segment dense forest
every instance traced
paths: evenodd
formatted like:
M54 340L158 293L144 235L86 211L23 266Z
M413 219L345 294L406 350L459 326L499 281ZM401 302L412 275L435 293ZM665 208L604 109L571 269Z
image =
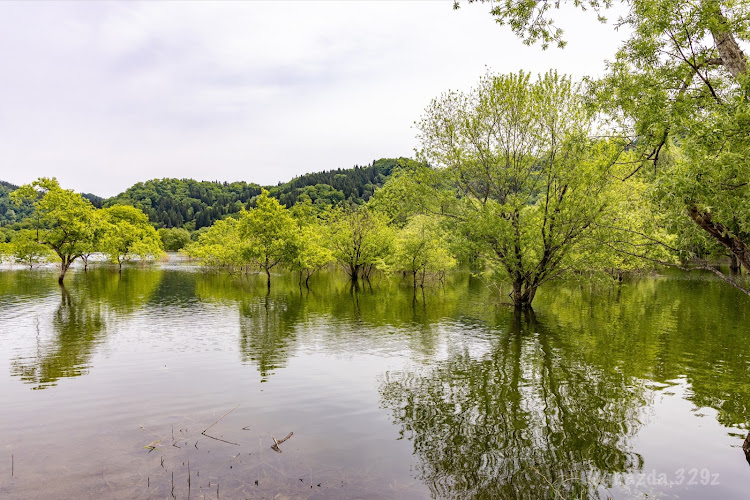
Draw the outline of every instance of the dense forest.
M141 209L153 224L159 228L185 228L191 230L209 226L226 215L238 212L249 203L252 198L260 193L261 189L259 185L243 182L225 183L166 178L137 183L122 193L105 201L104 206L111 206L119 204L131 205Z
M81 194L97 208L122 204L134 206L143 210L156 228L182 228L194 230L210 226L227 215L237 213L243 208L252 208L255 199L261 192L261 185L244 182L216 182L166 178L139 182L116 196L106 199L87 193ZM396 168L413 162L407 158L389 159L374 160L371 165L304 174L285 183L267 187L271 194L289 209L300 200L310 200L313 204L331 206L345 200L358 204L366 203L377 188L382 187ZM29 207L16 207L8 195L19 187L0 180L0 227L18 223L30 214Z
M313 204L334 205L340 201L349 200L359 205L368 201L378 187L383 186L396 168L406 166L414 161L405 158L391 159L384 158L373 162L369 165L363 167L359 166L349 169L342 169L306 174L274 187L268 188L271 196L276 198L289 209L300 200L310 200Z

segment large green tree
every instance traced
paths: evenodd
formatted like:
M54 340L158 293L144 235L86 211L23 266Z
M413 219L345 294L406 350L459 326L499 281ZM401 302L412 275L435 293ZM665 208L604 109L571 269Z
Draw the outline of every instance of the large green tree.
M51 249L60 258L60 272L58 280L61 285L66 273L73 261L83 253L88 252L92 244L95 215L95 209L90 202L71 190L62 189L56 179L41 178L32 183L22 186L10 195L18 205L32 206L32 227L36 231L37 241Z
M613 118L614 130L629 139L630 147L641 155L633 170L650 180L660 211L669 215L671 223L688 242L698 235L722 247L735 260L750 270L750 121L750 82L747 59L738 42L749 41L750 4L742 2L706 0L699 2L673 0L656 2L634 2L628 15L623 21L633 27L633 34L618 53L606 79L597 86L599 93ZM723 273L711 266L700 265L710 270L750 296L750 290L732 275ZM642 169L646 165L653 165L655 169Z
M582 91L571 79L551 72L532 81L529 75L522 72L509 75L486 75L470 93L449 92L432 102L418 125L423 158L434 166L452 192L448 199L439 200L439 211L447 215L455 222L456 230L478 245L492 271L512 284L511 298L516 308L529 308L539 286L566 270L585 266L580 257L587 254L586 247L593 229L605 214L612 185L610 166L611 143L592 139L594 118L584 105Z

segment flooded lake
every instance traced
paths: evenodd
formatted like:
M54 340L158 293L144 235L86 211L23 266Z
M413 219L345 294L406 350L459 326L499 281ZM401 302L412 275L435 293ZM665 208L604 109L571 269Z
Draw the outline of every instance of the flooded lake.
M59 498L335 498L529 498L747 498L750 493L750 468L741 447L750 423L750 299L706 274L671 274L598 287L558 284L539 291L533 314L518 314L501 303L510 290L495 291L465 274L453 275L445 285L414 294L408 284L380 279L355 291L336 273L313 277L310 291L299 288L295 276L276 275L269 294L264 278L208 274L185 264L125 268L121 276L110 268L74 269L61 290L54 269L0 271L0 499Z

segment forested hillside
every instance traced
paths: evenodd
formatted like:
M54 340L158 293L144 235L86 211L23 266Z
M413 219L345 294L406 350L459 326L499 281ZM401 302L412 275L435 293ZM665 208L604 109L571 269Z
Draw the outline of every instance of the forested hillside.
M253 206L255 197L261 193L261 186L243 182L225 183L179 179L155 179L136 184L120 194L105 201L104 206L119 204L133 205L141 209L149 216L149 220L159 228L183 227L194 230L210 226L225 216ZM299 201L309 199L315 204L331 206L346 199L358 204L366 202L378 187L382 186L396 167L406 165L411 159L379 159L371 165L306 174L275 186L267 187L271 195L279 200L285 206L290 207Z
M10 198L10 193L18 188L18 186L4 181L0 181L0 226L7 226L15 223L30 215L31 211L30 207L22 207L16 206Z
M332 205L344 200L350 200L358 204L368 201L376 189L382 186L392 173L394 169L400 166L404 166L413 161L402 157L398 159L382 159L374 161L371 165L306 174L274 187L269 187L270 194L287 207L291 207L300 200L310 199L314 203Z
M97 208L121 204L131 205L143 210L157 228L184 228L194 230L210 226L227 215L239 212L243 207L248 208L254 205L254 198L260 194L262 187L254 183L240 182L224 183L186 179L165 178L139 182L118 195L106 200L92 194L82 194ZM397 166L404 166L413 161L405 158L376 160L371 165L306 174L275 186L267 187L271 195L288 208L301 200L309 200L314 204L328 206L347 200L357 204L365 203L378 187L382 186ZM29 207L16 207L8 196L17 186L0 180L0 226L9 226L20 221L29 215Z
M157 227L183 227L194 229L209 226L226 215L238 212L255 196L261 193L260 185L243 182L224 183L204 181L197 181L190 179L155 179L137 183L122 193L105 201L104 206L119 204L132 205L143 210Z

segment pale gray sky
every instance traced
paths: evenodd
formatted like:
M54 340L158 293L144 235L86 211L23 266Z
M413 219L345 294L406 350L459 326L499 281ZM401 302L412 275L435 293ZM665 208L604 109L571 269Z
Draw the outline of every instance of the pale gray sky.
M416 145L414 125L432 98L449 89L469 90L488 69L496 73L524 70L536 73L554 69L577 76L602 74L605 59L612 58L623 36L608 25L598 24L593 13L564 11L557 16L570 44L563 50L524 46L506 27L499 27L488 13L489 4L471 4L454 12L451 1L356 1L196 2L0 2L0 179L22 185L41 176L56 176L64 187L110 197L136 182L154 178L171 177L273 184L309 172L363 165L382 157L412 156Z

